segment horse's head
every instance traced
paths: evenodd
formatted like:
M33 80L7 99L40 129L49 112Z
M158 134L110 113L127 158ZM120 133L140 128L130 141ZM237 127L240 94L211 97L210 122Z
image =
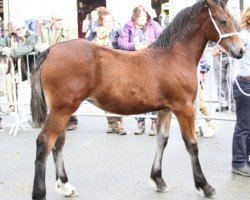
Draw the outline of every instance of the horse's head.
M205 0L208 6L208 10L211 21L213 25L213 30L215 31L209 31L208 35L209 33L208 39L218 43L219 44L231 54L234 58L238 58L238 59L242 57L245 51L245 47L243 41L242 41L237 33L236 27L236 23L233 17L229 12L226 6L228 0Z

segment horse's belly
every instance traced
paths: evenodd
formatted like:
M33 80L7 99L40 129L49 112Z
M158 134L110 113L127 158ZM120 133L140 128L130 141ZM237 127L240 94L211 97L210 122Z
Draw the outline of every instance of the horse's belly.
M109 112L123 115L138 114L140 114L153 111L161 110L167 107L169 107L168 105L161 103L153 103L149 101L138 101L130 99L126 101L125 99L119 101L114 99L105 98L105 100L95 99L96 98L91 98L91 103L104 110Z

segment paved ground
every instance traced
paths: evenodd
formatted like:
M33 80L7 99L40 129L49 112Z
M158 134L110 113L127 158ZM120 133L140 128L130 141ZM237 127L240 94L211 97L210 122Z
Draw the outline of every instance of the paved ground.
M78 190L79 196L75 198L65 198L56 193L54 189L55 181L55 174L51 155L47 164L47 174L46 178L47 186L47 200L54 200L70 199L85 200L161 200L165 199L172 200L197 200L204 199L203 194L195 189L192 176L190 160L189 156L185 149L176 120L172 121L170 133L170 139L164 155L163 166L163 175L170 188L169 192L163 193L156 192L149 184L149 176L156 146L156 138L147 135L135 136L131 132L135 127L135 120L131 118L125 118L125 128L130 131L127 136L109 135L105 134L106 123L106 119L102 117L79 117L79 128L74 131L68 132L64 153L66 168L70 181ZM8 135L9 125L14 116L4 116L4 129L0 131L0 200L24 200L31 199L32 184L34 174L35 142L39 129L28 128L24 131L19 131L16 137ZM250 188L250 182L249 178L237 176L231 174L231 145L234 122L227 122L217 121L216 124L218 128L217 133L213 138L206 139L201 137L199 143L201 165L208 181L216 188L218 200L233 200L237 199L244 200L250 199L249 186ZM147 128L149 128L149 120L147 120Z

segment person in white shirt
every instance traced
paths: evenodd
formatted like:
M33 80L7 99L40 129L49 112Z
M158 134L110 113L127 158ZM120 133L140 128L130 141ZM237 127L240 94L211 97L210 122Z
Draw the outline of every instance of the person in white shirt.
M243 12L241 22L241 29L240 36L245 43L246 47L245 53L241 59L240 59L238 64L239 72L233 86L233 94L235 99L236 105L236 123L234 131L232 149L232 173L250 177L250 166L249 162L250 146L250 7Z

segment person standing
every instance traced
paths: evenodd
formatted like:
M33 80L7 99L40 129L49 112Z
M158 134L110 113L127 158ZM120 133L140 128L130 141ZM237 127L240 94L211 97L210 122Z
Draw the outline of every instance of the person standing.
M0 48L1 56L5 55L10 57L11 58L12 58L15 69L16 72L17 70L17 62L20 57L21 59L22 76L23 80L27 78L26 57L24 56L34 51L34 47L36 43L37 39L37 36L28 31L25 22L21 20L17 20L13 22L13 32L12 32L4 37L0 42ZM11 65L9 65L8 68L6 76L6 82L7 94L9 105L8 110L7 108L6 112L13 112L15 111L14 102L14 96L12 76L15 74L11 74Z
M239 72L237 77L233 85L233 94L235 99L236 105L236 122L233 136L232 147L232 173L250 177L250 167L249 163L250 147L250 6L242 13L241 24L241 29L240 36L246 45L246 50L244 56L239 61Z
M120 35L119 34L118 43L119 49L131 51L140 50L146 48L147 48L147 46L155 41L157 37L161 34L162 30L161 26L155 21L153 20L152 19L147 9L142 5L140 5L134 8L131 20L127 23L124 26ZM145 118L136 118L137 122L137 128L134 133L138 135L144 133L145 131ZM157 131L157 119L152 117L151 122L151 132L149 132L149 135L156 135Z
M218 108L216 108L216 112L223 112L229 110L229 105L231 105L231 111L235 113L235 104L232 93L233 75L232 71L234 68L234 62L235 60L229 57L228 53L222 47L218 45L217 45L213 47L211 52L213 56L214 75L217 88L217 92L219 104ZM230 59L232 60L230 63Z
M51 22L42 27L40 35L38 37L38 41L35 47L36 52L40 53L41 52L45 50L51 46L56 44L60 42L63 42L69 40L73 38L70 30L64 26L64 18L62 13L58 11L52 13ZM76 116L72 115L69 121L68 130L72 130L76 129L78 124L78 120Z
M98 17L97 21L98 25L96 28L95 36L92 41L102 46L105 46L109 48L117 49L118 47L118 42L117 42L119 34L121 30L121 28L118 23L116 23L110 11L106 9L102 9L102 11L98 13ZM127 134L126 130L124 130L122 122L122 117L107 117L108 127L106 131L108 133L116 133L120 135L125 135Z
M212 63L210 63L211 52L210 52L207 47L204 51L202 56L201 59L199 67L200 67L200 81L198 87L199 85L199 109L202 114L207 117L211 117L208 107L205 101L205 77L208 72L209 72ZM205 119L206 123L207 124L201 125L201 136L208 138L213 136L216 130L215 126L212 119Z

